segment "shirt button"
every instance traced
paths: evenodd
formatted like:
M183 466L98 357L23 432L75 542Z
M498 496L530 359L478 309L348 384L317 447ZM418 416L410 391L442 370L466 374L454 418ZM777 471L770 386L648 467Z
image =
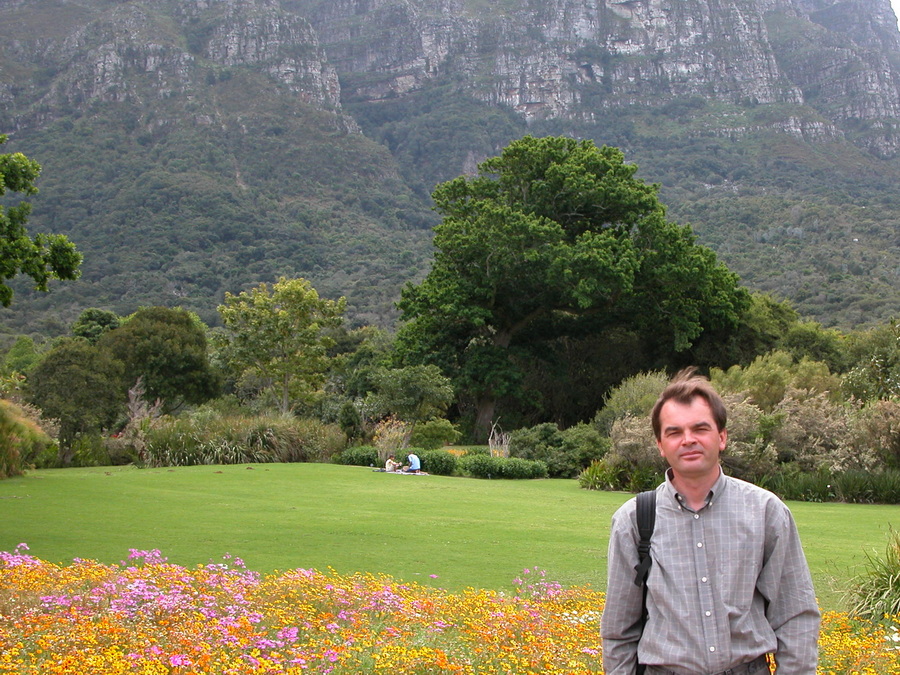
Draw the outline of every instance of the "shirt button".
M697 545L698 548L702 548L703 547L703 543L702 542L698 542Z
M707 577L702 577L701 580L703 583L707 583L708 580Z
M708 648L710 652L714 652L716 651L716 647L712 646Z
M699 514L694 514L694 519L699 519Z
M711 616L711 611L707 610L705 613L705 614L707 617Z

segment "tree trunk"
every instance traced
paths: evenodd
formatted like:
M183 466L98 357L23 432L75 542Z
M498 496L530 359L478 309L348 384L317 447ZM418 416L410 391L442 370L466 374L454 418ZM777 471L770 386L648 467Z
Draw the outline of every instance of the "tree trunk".
M490 435L495 410L496 400L493 394L487 393L479 397L476 404L476 417L474 431L475 440L478 442L487 442Z

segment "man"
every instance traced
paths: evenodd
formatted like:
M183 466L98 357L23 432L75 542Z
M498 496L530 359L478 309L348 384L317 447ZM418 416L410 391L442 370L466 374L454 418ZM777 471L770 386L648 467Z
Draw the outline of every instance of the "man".
M419 457L414 453L409 453L408 458L407 456L408 465L404 467L403 471L410 473L419 473L421 469L421 465Z
M647 623L641 630L642 588L634 584L638 540L635 499L631 499L613 515L609 547L607 597L601 627L605 675L634 675L638 663L646 664L646 675L767 674L766 654L773 654L780 675L812 675L816 672L819 612L809 571L792 514L772 492L723 474L718 460L727 440L725 404L707 380L689 369L678 374L659 397L650 416L660 455L669 463L665 482L656 489L656 521L651 543L652 564L647 582Z

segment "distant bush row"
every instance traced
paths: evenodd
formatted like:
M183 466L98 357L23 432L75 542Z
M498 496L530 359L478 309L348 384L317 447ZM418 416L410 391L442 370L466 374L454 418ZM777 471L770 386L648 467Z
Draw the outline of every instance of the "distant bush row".
M430 474L443 475L456 475L488 479L532 479L548 477L547 465L543 461L509 457L500 457L492 456L483 451L470 450L458 457L447 450L426 450L414 448L407 448L404 453L415 452L422 462L422 470ZM350 465L380 467L377 448L369 446L360 446L347 449L338 456L337 461L343 464Z

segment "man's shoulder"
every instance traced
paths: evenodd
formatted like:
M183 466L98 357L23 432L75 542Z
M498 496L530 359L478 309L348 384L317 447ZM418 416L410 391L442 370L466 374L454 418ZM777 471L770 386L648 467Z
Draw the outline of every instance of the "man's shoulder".
M768 504L779 505L786 509L787 507L778 495L765 488L744 480L730 476L724 476L728 487L724 493L732 498L737 498L762 504Z

